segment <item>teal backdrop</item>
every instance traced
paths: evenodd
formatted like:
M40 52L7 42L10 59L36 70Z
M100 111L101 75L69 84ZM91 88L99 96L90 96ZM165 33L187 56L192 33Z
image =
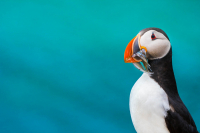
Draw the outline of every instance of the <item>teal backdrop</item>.
M128 43L140 30L150 27L157 27L163 29L168 35L172 44L173 54L173 65L179 92L182 99L186 105L194 119L199 130L200 130L200 55L200 0L181 0L176 1L172 0L163 1L157 0L146 1L140 0L69 0L0 0L0 132L3 133L136 133L132 124L129 111L129 94L132 87L142 73L131 64L124 63L124 51Z

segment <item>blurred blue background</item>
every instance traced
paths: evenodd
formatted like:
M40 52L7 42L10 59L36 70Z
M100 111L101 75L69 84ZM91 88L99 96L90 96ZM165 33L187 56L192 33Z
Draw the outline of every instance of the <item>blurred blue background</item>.
M0 132L3 133L134 133L135 130L132 124L129 112L129 94L132 87L136 80L143 74L131 64L125 64L123 59L125 47L128 43L140 30L150 27L157 27L163 29L168 35L171 41L173 52L173 65L180 95L194 119L199 130L200 130L200 96L200 76L199 72L200 62L200 36L200 0L186 1L176 1L172 0L164 1L136 1L130 0L126 1L120 0L72 0L1 0L0 3Z

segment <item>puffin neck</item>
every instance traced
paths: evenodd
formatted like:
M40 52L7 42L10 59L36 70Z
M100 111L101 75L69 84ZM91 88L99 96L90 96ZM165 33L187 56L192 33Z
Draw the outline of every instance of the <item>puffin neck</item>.
M178 94L175 78L172 65L172 48L170 48L170 50L166 56L160 59L150 60L147 62L150 64L153 74L150 75L150 77L154 79L163 89L167 94Z

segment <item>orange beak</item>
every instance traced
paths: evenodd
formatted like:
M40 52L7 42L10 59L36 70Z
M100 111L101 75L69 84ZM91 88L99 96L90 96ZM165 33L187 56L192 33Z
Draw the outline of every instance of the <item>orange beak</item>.
M134 54L138 52L142 49L146 49L144 50L147 51L146 47L141 46L140 41L140 34L139 34L131 40L128 44L125 50L124 57L124 62L127 63L133 63L143 61L140 59L132 56L134 55Z

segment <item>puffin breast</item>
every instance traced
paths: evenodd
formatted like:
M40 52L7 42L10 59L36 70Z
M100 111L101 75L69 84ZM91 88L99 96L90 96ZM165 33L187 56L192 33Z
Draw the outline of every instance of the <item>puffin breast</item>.
M132 121L137 132L138 133L169 133L169 131L166 126L165 119L168 110L170 109L167 95L157 82L152 79L148 74L144 73L138 80L133 87L131 91L130 98L130 105L129 103Z

